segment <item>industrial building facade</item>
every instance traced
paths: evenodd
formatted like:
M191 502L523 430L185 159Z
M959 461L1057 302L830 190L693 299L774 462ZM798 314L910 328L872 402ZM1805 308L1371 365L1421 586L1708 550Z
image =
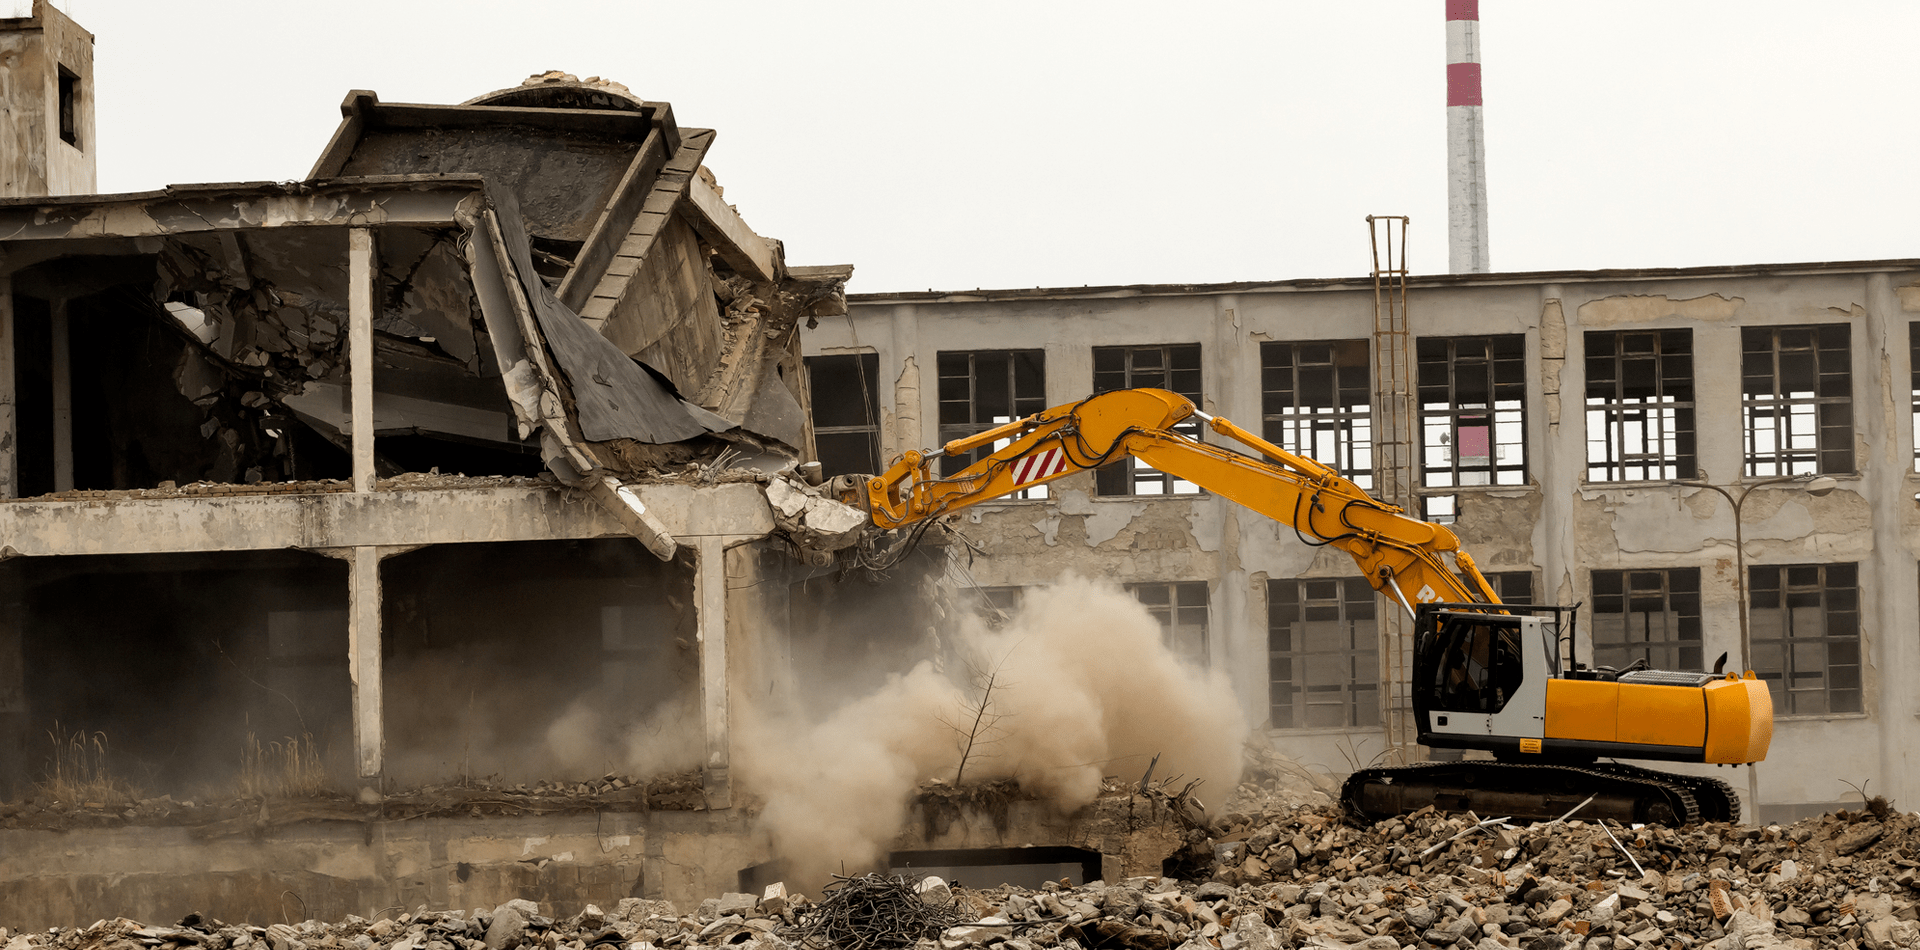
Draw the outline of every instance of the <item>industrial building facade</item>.
M820 451L829 473L855 470L1095 392L1142 385L1166 388L1452 527L1507 600L1579 604L1577 660L1598 665L1706 669L1724 652L1736 669L1746 648L1776 699L1773 754L1757 771L1761 818L1794 816L1852 798L1844 779L1899 797L1920 781L1911 760L1920 597L1915 433L1920 262L1887 261L1773 266L1411 277L1403 299L1369 279L853 295L846 320L829 320L805 335ZM1333 770L1419 756L1406 727L1405 629L1344 555L1304 544L1291 529L1159 472L1121 464L964 512L957 528L985 552L970 565L978 602L1004 610L1024 587L1068 573L1109 578L1135 592L1182 654L1229 671L1245 713L1281 751ZM1809 476L1832 476L1833 491L1807 492ZM1746 777L1719 773L1744 792Z

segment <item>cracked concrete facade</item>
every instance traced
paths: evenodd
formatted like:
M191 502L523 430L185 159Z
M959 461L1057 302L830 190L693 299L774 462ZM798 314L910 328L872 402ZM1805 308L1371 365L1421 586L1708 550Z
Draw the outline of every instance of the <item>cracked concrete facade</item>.
M1458 496L1457 533L1486 572L1530 574L1536 602L1592 603L1592 572L1699 568L1704 660L1740 648L1732 517L1727 502L1710 490L1588 479L1585 334L1592 331L1689 330L1698 467L1710 483L1737 488L1743 480L1742 328L1843 324L1850 332L1851 464L1831 494L1815 498L1790 485L1758 488L1743 509L1747 565L1857 563L1863 712L1778 718L1771 756L1758 770L1762 816L1796 815L1849 797L1837 778L1865 782L1895 798L1920 794L1920 762L1913 757L1920 695L1903 685L1920 673L1913 618L1920 615L1920 511L1917 507L1910 329L1920 318L1920 262L1904 260L1772 266L1414 277L1408 294L1408 325L1414 338L1523 334L1526 348L1526 484L1421 490ZM1093 347L1201 344L1204 409L1261 431L1263 341L1376 340L1370 279L853 295L850 321L831 321L805 335L809 356L872 352L894 391L880 394L879 445L888 453L940 445L938 396L911 368L934 366L942 352L1043 350L1046 405L1069 403L1093 392ZM1249 720L1269 721L1268 579L1354 576L1352 564L1296 542L1290 529L1212 496L1099 497L1089 474L1056 482L1048 499L999 501L966 511L958 527L985 551L970 567L979 584L991 588L1034 584L1071 572L1127 583L1202 582L1208 587L1210 662L1230 672ZM1381 726L1266 730L1275 748L1301 761L1336 767L1380 754L1388 739Z

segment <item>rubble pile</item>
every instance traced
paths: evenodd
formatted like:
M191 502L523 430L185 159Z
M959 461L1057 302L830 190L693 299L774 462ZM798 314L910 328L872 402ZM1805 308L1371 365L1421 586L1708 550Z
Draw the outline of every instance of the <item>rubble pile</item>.
M1566 820L1525 825L1424 811L1360 829L1323 805L1231 814L1189 832L1190 844L1214 855L1203 880L1144 877L1072 886L969 888L935 878L913 881L876 875L839 879L816 904L776 883L759 896L728 893L684 914L669 903L632 899L557 920L523 899L488 910L433 912L424 907L389 919L243 926L191 916L176 926L152 927L121 918L67 930L0 935L0 950L583 950L686 950L727 947L751 950L1280 950L1287 948L1534 950L1841 948L1880 950L1920 947L1916 886L1920 881L1920 816L1899 813L1877 799L1871 808L1760 828L1725 824L1678 828Z

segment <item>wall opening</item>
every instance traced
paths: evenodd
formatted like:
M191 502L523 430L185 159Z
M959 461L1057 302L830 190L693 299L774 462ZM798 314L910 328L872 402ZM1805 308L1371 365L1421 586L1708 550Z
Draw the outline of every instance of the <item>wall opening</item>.
M916 880L930 875L975 889L1007 885L1039 890L1045 882L1067 880L1075 886L1102 878L1100 852L1087 849L1061 846L1040 847L918 850L892 852L889 859L890 873Z
M78 106L81 93L81 81L79 76L64 66L58 66L58 111L59 133L61 140L78 148L81 144L78 139Z
M350 773L351 722L346 640L346 568L343 562L303 552L269 551L196 554L19 558L0 564L0 666L18 661L22 682L6 716L10 755L0 756L0 785L10 798L29 793L62 770L83 769L133 797L217 798L242 796L251 753L298 742L327 780Z
M697 769L703 752L692 565L686 557L662 564L633 539L440 545L387 559L382 565L387 777L406 787L463 778L510 781L581 780L615 773L636 779Z

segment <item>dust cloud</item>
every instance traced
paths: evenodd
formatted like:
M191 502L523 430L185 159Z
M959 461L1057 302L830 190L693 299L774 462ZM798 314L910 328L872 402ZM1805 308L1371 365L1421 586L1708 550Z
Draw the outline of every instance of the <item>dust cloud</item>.
M976 717L983 725L964 764L964 783L1009 778L1068 812L1093 800L1106 774L1139 779L1156 753L1162 756L1155 775L1204 779L1199 796L1224 796L1237 784L1247 726L1224 674L1185 664L1162 644L1160 626L1131 596L1108 584L1071 577L1047 587L1030 589L1021 610L998 631L972 620L965 623L944 662L927 659L824 715L808 716L763 703L743 709L736 767L742 784L765 800L761 821L777 856L788 861L788 879L814 887L831 872L864 870L880 859L907 822L915 788L928 780L954 781Z

